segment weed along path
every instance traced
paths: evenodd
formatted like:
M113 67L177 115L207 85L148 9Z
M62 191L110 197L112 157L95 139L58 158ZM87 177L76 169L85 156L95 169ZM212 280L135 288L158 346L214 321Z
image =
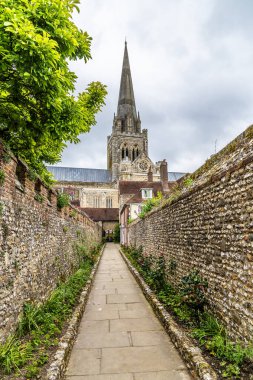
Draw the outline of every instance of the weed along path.
M78 336L72 351L66 374L66 380L188 380L192 379L184 363L149 305L120 255L117 246L112 243L107 243L96 276L86 309L81 322Z

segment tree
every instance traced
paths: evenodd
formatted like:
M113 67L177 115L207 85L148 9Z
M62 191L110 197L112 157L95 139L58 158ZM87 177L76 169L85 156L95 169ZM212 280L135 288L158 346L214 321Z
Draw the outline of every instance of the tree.
M119 243L120 241L120 226L118 222L115 226L113 234L113 240L115 243Z
M78 135L89 131L91 126L96 124L95 115L101 110L106 93L106 87L99 82L92 82L86 90L75 98L73 94L76 77L75 73L71 72L68 65L68 60L83 59L86 63L91 57L90 50L91 38L87 33L79 29L72 21L72 14L75 9L79 11L78 6L80 0L0 0L0 134L3 140L7 142L14 153L24 159L43 179L48 181L50 177L45 168L45 163L53 164L60 160L61 154L67 142L79 142Z

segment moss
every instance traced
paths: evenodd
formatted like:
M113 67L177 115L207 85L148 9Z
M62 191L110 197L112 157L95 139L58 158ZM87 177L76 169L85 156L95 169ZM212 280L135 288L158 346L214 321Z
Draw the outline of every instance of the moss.
M4 207L4 205L1 201L0 204L0 217L4 216L3 215Z
M0 170L0 186L3 186L5 181L5 174L3 170Z

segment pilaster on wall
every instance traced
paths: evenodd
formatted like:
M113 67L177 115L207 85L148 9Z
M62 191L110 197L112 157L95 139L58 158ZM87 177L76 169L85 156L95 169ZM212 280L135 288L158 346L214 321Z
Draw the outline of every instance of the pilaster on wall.
M177 268L172 273L168 270L168 280L174 284L179 283L180 279L194 269L199 270L203 277L207 277L209 285L208 296L211 308L227 327L231 337L252 341L253 325L253 161L253 127L251 126L215 156L211 157L204 165L191 175L193 182L191 186L183 188L178 198L159 209L151 212L145 219L133 222L129 227L129 241L131 245L142 246L145 255L164 255L169 269L171 262Z
M39 178L34 178L28 167L9 152L0 143L0 340L15 328L18 317L22 309L23 303L30 302L41 303L55 287L58 282L68 277L79 266L79 260L76 250L76 245L81 244L88 247L101 241L102 235L102 229L100 225L92 221L86 214L71 206L67 206L60 210L57 209L57 193L43 184Z

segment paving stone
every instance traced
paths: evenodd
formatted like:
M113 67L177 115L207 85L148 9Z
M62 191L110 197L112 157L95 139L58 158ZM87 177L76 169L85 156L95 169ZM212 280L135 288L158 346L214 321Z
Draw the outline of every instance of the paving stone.
M106 348L102 349L101 369L101 373L110 373L133 372L139 372L162 371L176 368L175 367L175 363L169 360L169 353L165 350L161 350L156 346L151 346L149 347L136 347L114 348Z
M120 310L119 313L120 318L127 319L132 318L130 319L135 318L133 319L145 317L150 317L150 312L147 310L140 310L136 309L134 310Z
M133 374L104 374L100 375L82 376L67 377L66 380L134 380Z
M107 295L107 302L108 304L113 303L129 303L142 302L143 298L143 295L139 293L135 294L124 294L116 295L118 294L112 295Z
M188 373L186 370L172 370L170 371L153 372L139 373L135 373L134 375L134 379L137 380L191 380L192 378Z
M101 350L97 349L73 349L68 366L66 374L68 376L98 374L100 373L100 366Z
M92 332L86 332L78 335L75 345L75 348L98 348L121 347L125 347L130 346L130 341L129 336L127 332L112 332L106 333L96 332L90 333Z
M101 305L106 304L106 295L98 295L94 294L94 290L90 295L88 303L89 304Z
M109 310L103 309L101 307L101 310L91 311L86 312L84 315L85 320L100 320L115 319L119 319L119 312L117 309L113 310Z
M147 318L130 319L129 317L129 319L125 319L111 320L110 323L110 330L111 332L122 331L148 331L153 330L155 331L162 330L162 327L159 322L154 320L155 319Z
M127 310L127 305L125 304L110 304L98 305L90 304L86 306L86 312L90 311L94 311L101 312L106 311L104 312L115 310Z
M145 332L147 331L137 332L133 331L132 333L131 331L131 336L133 344L133 346L150 346L166 344L170 344L170 342L168 342L168 338L167 334L163 331L151 331Z
M101 332L99 333L109 332L109 320L94 321L82 320L80 326L80 331L82 334L85 330L88 332Z

